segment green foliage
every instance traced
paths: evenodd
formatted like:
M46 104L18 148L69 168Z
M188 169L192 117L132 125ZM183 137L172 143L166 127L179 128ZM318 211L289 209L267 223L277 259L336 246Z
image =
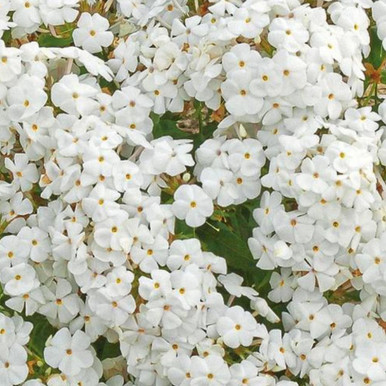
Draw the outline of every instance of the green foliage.
M30 336L30 342L28 346L34 355L35 354L38 358L43 358L43 353L47 339L57 331L48 321L44 316L37 314L33 315L35 316L28 318L24 318L33 323L33 329Z
M72 45L72 36L57 38L55 37L50 34L41 34L38 39L38 42L41 47L67 47Z
M94 347L97 353L98 359L103 360L109 358L114 358L120 355L121 355L119 344L115 344L108 342L107 338L101 337L95 342Z
M386 84L386 70L383 70L381 73L381 83Z
M188 139L193 140L194 149L198 148L205 140L211 137L217 125L216 122L209 122L207 116L203 117L203 107L200 101L195 104L195 116L187 120L188 126L183 129L178 126L178 123L185 123L179 115L167 113L162 116L155 114L150 114L153 121L153 134L154 138L159 138L163 136L170 136L176 139ZM205 114L209 116L209 111Z
M162 118L158 115L152 113L152 118L154 126L153 130L153 134L154 138L159 138L163 136L170 136L176 139L192 139L192 134L187 132L183 131L177 127L177 121L170 118L172 118L169 114Z
M207 224L197 229L196 234L203 244L205 249L214 253L219 256L226 258L228 266L233 270L245 273L246 274L256 268L255 263L248 247L246 240L241 239L233 230L227 227L224 223L216 222L211 226Z
M371 43L371 50L369 55L366 60L368 62L372 64L374 68L379 68L381 65L384 59L386 54L384 49L383 48L381 40L378 37L376 27L372 27L369 31Z
M3 34L2 39L7 47L8 46L9 46L12 40L11 31L9 30L5 30Z

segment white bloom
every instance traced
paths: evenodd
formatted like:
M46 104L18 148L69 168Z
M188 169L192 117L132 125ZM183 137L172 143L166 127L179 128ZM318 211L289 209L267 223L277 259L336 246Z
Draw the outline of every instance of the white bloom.
M91 53L101 52L102 47L108 47L112 42L114 37L112 32L108 31L109 25L108 20L97 13L92 15L86 12L83 12L77 24L78 28L73 31L73 36L74 42L76 46L80 46Z
M40 25L41 19L38 8L39 4L39 0L33 0L25 2L24 0L12 0L11 7L15 12L12 19L17 25L26 29L32 32Z
M4 289L9 295L14 296L22 295L29 292L33 289L39 286L39 282L36 277L36 272L30 265L23 263L11 267L3 269L0 276L1 281L4 285Z
M44 23L52 25L60 25L73 22L76 18L79 12L75 9L78 7L78 0L61 0L54 2L49 0L45 0L39 3L40 14Z
M252 343L253 338L261 335L261 331L256 321L250 313L244 310L238 305L227 310L224 316L220 317L216 324L217 331L226 345L232 348L236 348L241 345L248 346Z
M289 52L294 53L302 49L305 42L306 43L309 37L309 34L302 24L298 21L294 19L287 19L279 17L273 20L270 25L270 31L268 35L268 40L274 47L279 48L284 48Z
M18 49L11 47L6 47L4 41L0 39L0 55L1 59L0 64L0 80L3 82L13 81L21 73L22 69L22 65L20 56L20 52Z
M44 106L47 101L47 94L43 91L44 84L44 80L34 75L23 74L18 80L17 83L10 88L7 93L7 102L10 104L9 111L10 118L16 121L20 121L31 116L40 110Z
M343 107L347 106L351 99L351 93L348 85L343 82L341 76L335 73L327 74L321 82L322 90L322 95L315 105L315 112L323 117L329 116L332 119L340 118L338 117L342 114Z
M211 216L213 212L213 202L203 190L203 189L196 185L181 185L176 191L174 195L175 200L172 206L172 210L176 217L180 219L184 219L189 226L198 227L204 224L206 220L206 218Z
M16 385L22 383L26 379L28 375L27 356L27 352L21 345L16 344L9 348L10 349L4 348L0 353L0 373L1 381L4 386L12 385Z
M51 96L53 103L64 111L70 114L86 116L98 107L98 103L93 99L99 91L90 85L80 82L79 78L74 74L70 75L66 75L57 83L52 88L52 92Z
M263 105L263 99L257 97L251 93L250 85L253 77L248 73L244 72L242 77L234 78L232 77L226 80L221 86L222 94L226 102L225 106L230 113L236 116L251 115L257 114L261 109Z
M209 355L203 358L196 356L192 357L191 367L192 383L198 385L202 384L219 386L222 385L227 385L231 377L228 367L224 360L218 355Z
M52 367L57 368L65 374L70 376L79 374L82 369L86 369L91 367L94 361L94 359L89 349L90 345L90 339L83 331L76 331L73 337L67 328L61 328L49 342L49 345L44 350L44 357L46 362Z

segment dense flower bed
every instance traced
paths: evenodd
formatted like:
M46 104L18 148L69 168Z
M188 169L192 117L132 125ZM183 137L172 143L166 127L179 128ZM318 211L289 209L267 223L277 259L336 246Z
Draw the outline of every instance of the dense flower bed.
M386 53L386 0L245 0L0 0L0 386L67 386L180 385L205 386L386 385L386 134Z

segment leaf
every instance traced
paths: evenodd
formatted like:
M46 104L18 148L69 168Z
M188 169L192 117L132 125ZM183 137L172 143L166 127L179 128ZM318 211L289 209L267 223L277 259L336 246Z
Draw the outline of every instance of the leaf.
M220 230L217 231L207 224L197 229L196 232L202 242L206 245L208 250L226 259L229 266L242 272L247 272L251 270L256 270L256 266L253 258L250 252L246 241L242 240L236 233L231 230L223 223L218 222L213 225Z
M159 138L163 136L170 136L176 139L191 139L192 135L191 133L184 132L177 127L177 121L167 118L167 116L163 116L161 117L153 113L151 116L154 125L153 130L153 134L154 138Z
M108 358L114 358L120 355L121 355L120 348L118 343L111 343L104 339L103 342L103 347L102 354L100 358L102 360Z
M66 47L71 46L72 42L73 42L71 34L69 37L57 38L49 34L43 34L39 36L38 42L41 47Z
M215 222L213 227L207 224L197 229L196 233L203 245L203 248L218 255L225 258L230 271L232 271L240 275L244 278L244 285L254 286L264 293L269 291L264 291L261 287L268 282L272 273L271 271L268 272L257 267L254 259L250 251L247 243L248 237L245 232L240 230L240 237L236 231L230 228L226 224L219 222ZM245 226L245 222L238 225L241 227ZM214 228L218 228L217 232ZM248 231L248 234L252 233Z
M5 30L3 33L3 35L1 39L3 40L6 46L9 46L11 43L12 39L11 30Z
M377 29L376 27L372 27L369 31L370 37L370 42L371 50L369 55L366 61L372 64L373 68L374 68L378 69L381 65L384 59L385 52L382 46L382 42L378 37L377 33Z
M186 239L193 238L194 236L193 229L187 225L186 225L185 221L177 219L176 218L175 225L175 234L176 238L181 239Z
M38 314L34 314L31 318L25 318L33 324L33 329L30 335L30 341L28 345L31 350L41 358L43 358L43 353L45 346L47 340L50 335L55 333L56 330L51 325L44 316Z
M383 70L381 73L381 82L382 84L386 84L386 70Z

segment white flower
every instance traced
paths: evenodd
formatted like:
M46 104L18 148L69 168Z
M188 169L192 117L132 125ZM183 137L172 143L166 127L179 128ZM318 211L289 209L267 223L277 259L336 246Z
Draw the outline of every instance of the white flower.
M79 314L79 317L71 321L69 328L72 333L84 327L86 333L90 338L91 342L93 342L106 332L107 327L103 319L100 318L93 313L88 305L82 307Z
M304 43L306 43L309 37L309 33L300 22L295 19L287 19L280 17L273 19L270 25L269 29L268 40L274 47L278 48L282 48L286 49L289 53L295 53L303 48Z
M171 176L175 176L182 173L186 170L186 166L194 166L194 161L192 157L189 153L193 149L193 144L186 140L174 140L169 137L164 137L153 141L152 140L153 149L146 150L141 154L140 161L149 168L149 172L156 174L166 173Z
M28 253L31 260L37 262L42 262L48 258L51 251L51 247L49 239L47 233L41 229L37 227L23 227L18 234L19 240L21 240L21 243L25 249Z
M78 76L74 74L66 75L57 83L52 88L51 98L54 104L69 114L87 116L94 110L98 108L98 103L93 99L97 94L98 90L88 84L81 82L80 81Z
M82 369L86 369L91 367L94 361L94 359L89 348L90 346L90 339L84 332L77 330L73 336L71 334L67 328L61 328L49 342L49 345L44 350L44 357L46 362L52 367L57 368L65 374L70 376L79 374Z
M325 76L321 81L322 91L322 95L316 103L315 108L315 112L323 117L329 116L332 119L337 119L341 114L344 106L347 106L352 97L349 86L342 81L342 77L338 74L334 73L330 73Z
M120 210L119 204L115 202L120 196L120 194L114 190L106 188L104 184L97 184L95 188L91 191L89 195L82 200L82 206L86 214L90 217L97 222L104 220L115 211Z
M283 210L283 206L281 205L282 197L280 193L275 191L270 194L269 192L265 191L262 195L260 203L260 208L256 208L253 212L253 216L255 220L259 225L261 230L267 235L273 231L274 229L272 221L275 216L277 212Z
M58 279L56 286L51 286L50 290L49 288L44 288L44 294L47 301L39 310L42 314L53 320L57 319L62 323L68 323L78 314L79 310L79 306L80 302L77 294L72 292L72 287L69 281L62 279Z
M315 386L384 385L386 381L386 337L382 320L386 320L386 227L385 223L386 103L376 98L368 62L379 68L375 32L386 46L386 0L352 0L307 2L299 0L107 0L0 0L0 107L0 231L0 283L3 294L0 317L0 385L51 386L163 386L168 384L187 386L295 385L306 381ZM40 331L26 350L32 323L24 323L21 316L7 317L12 312L23 313L34 322L43 319L60 330L45 343L44 360L54 372L29 372ZM233 232L232 238L220 228L217 239L211 241L206 219ZM238 245L246 240L257 267L246 272L246 254ZM122 355L101 360L118 348ZM72 39L72 47L56 47ZM272 310L268 300L280 304ZM223 251L226 259L213 253ZM104 353L98 349L107 341Z
M314 231L313 220L307 216L297 212L287 213L278 212L275 216L273 220L274 229L282 240L286 242L295 243L293 242L301 243L305 243L309 242L312 238Z
M22 69L22 65L20 56L20 52L18 49L11 47L6 47L4 41L0 39L0 59L1 57L0 66L0 81L5 82L13 81L21 73Z
M117 295L122 296L129 294L131 290L131 284L134 279L133 272L126 270L124 266L116 268L107 275L107 280L106 287L109 292L113 297Z
M385 243L386 237L384 233L381 240L377 238L372 239L366 244L364 246L361 252L355 256L355 260L357 265L359 269L363 274L362 278L365 283L371 283L375 286L377 282L381 283L384 277L386 268L385 253Z
M21 384L28 376L27 355L27 351L21 346L16 344L9 348L4 347L0 352L0 377L1 381L4 386L8 386Z
M20 0L12 0L11 5L12 9L16 11L15 12L12 18L15 23L19 26L27 29L32 32L40 25L41 19L38 8L39 4L39 0L32 0L28 1Z
M142 0L127 0L129 1L118 0L120 12L128 18L132 16L137 19L139 19L148 11L147 7L143 4Z
M219 318L216 324L217 331L226 345L232 348L236 348L241 345L248 346L252 343L253 338L260 335L260 330L256 321L250 313L244 310L239 306L235 306L230 308L226 311L225 315Z
M146 312L145 316L148 322L154 327L159 326L166 330L174 330L181 326L188 315L188 311L182 308L180 300L176 298L173 294L167 294L166 296L155 300L149 301L146 306Z
M190 45L197 45L202 37L208 34L208 25L201 23L202 18L196 15L192 17L186 18L184 21L185 25L178 19L174 19L171 32L172 36L176 36L175 40L179 45L183 45L183 43L187 43Z
M187 355L179 355L168 370L168 377L173 385L182 385L189 384L190 380L191 372L190 374L191 368L191 358Z
M204 191L214 200L216 199L218 204L223 207L229 206L234 203L239 196L238 192L233 182L234 178L233 173L230 171L225 169L206 167L201 173L200 178Z
M372 14L377 26L377 32L379 37L382 41L383 46L385 49L386 45L386 18L384 17L386 10L385 12L386 5L384 0L379 0L381 1L376 1L373 3L372 10Z
M267 350L268 354L268 358L275 361L282 369L287 367L291 368L295 367L296 361L296 357L292 350L291 345L291 341L290 336L286 333L283 338L281 331L277 329L270 331L268 340L265 342L268 346Z
M104 320L107 326L112 327L120 326L126 322L131 314L135 311L136 305L133 296L129 295L124 296L118 295L113 295L110 290L105 287L103 287L89 297L89 305L92 311L99 317Z
M296 178L296 182L303 190L310 191L321 194L328 189L329 185L334 179L336 175L330 167L328 158L323 156L317 156L312 159L306 158L303 162L301 168L301 172Z
M124 211L120 210L113 218L109 218L105 221L97 223L95 229L95 240L98 245L104 248L111 248L117 251L122 250L129 251L132 244L132 239L128 231L127 226L127 220L128 214Z
M7 232L16 233L25 225L25 220L21 216L27 215L32 213L33 209L31 201L27 198L23 199L23 193L19 192L8 201L10 202L0 203L0 213L2 213L2 218L10 222L6 229Z
M226 101L225 106L230 113L236 116L242 116L246 114L251 115L257 114L261 109L263 105L263 99L255 96L251 93L250 86L252 80L252 76L248 72L244 72L242 77L235 78L231 77L224 82L221 87L223 97Z
M259 65L261 62L259 53L257 51L251 50L249 45L245 43L241 43L234 46L227 52L223 55L222 60L222 64L227 74L227 76L231 76L232 72L237 72L241 75L245 71L250 72L258 69Z
M176 217L180 219L184 219L189 226L194 227L198 227L204 224L206 220L206 218L211 216L214 210L212 201L202 188L196 185L185 185L180 186L176 191L174 195L175 200L172 206L172 210Z
M270 284L272 289L273 290L269 292L268 297L270 300L276 303L283 302L287 302L291 300L294 291L292 287L295 279L291 275L291 269L282 269L280 274L276 272L273 272L270 278Z
M211 3L215 3L215 5L213 5L209 8L211 12L212 12L221 16L224 16L225 13L232 14L236 11L241 4L241 0L230 0L232 1L226 0L212 0Z
M223 149L229 153L229 165L231 170L235 172L240 171L241 174L248 177L260 176L260 170L265 162L265 157L260 142L254 139L247 138L247 139L240 141L236 139L229 140L224 143Z
M14 161L13 163L8 157L5 161L5 165L12 173L14 178L14 182L20 187L22 191L27 191L31 189L33 184L38 181L38 172L35 164L28 164L28 157L24 154L15 154Z
M112 32L108 31L109 25L108 20L97 13L92 15L86 12L83 12L77 24L78 28L73 31L73 36L74 42L76 46L80 46L86 50L91 53L96 53L101 51L103 47L108 47L112 42L114 37Z
M225 361L218 355L212 355L207 356L203 358L196 356L192 357L191 367L192 384L201 385L217 385L215 386L227 385L231 377L230 374L229 369Z
M243 8L239 8L234 12L233 17L229 20L228 25L229 30L234 34L243 36L247 38L253 38L259 35L262 31L265 26L269 24L269 19L267 14L263 13L265 10L263 5L262 7L258 9L258 13L255 9L245 7Z
M3 269L0 276L1 281L4 285L5 292L12 296L17 296L22 295L29 292L33 289L39 286L39 282L36 277L36 272L29 264L21 263L12 267Z
M352 363L354 369L362 375L370 377L375 381L385 381L386 377L386 361L385 357L386 351L386 347L384 343L362 343L357 346L355 350L355 358Z
M43 91L44 84L44 80L34 75L23 74L18 80L17 83L10 88L7 93L7 101L9 104L9 115L12 120L16 121L20 121L31 116L40 110L44 106L47 101L47 94Z
M242 361L238 363L233 364L230 368L232 379L229 385L233 386L245 384L249 384L253 385L259 383L258 373L258 369L252 362L247 359Z
M27 248L21 242L20 244L20 240L17 236L11 235L1 237L0 242L0 267L2 268L6 266L16 265L20 263L24 263L28 261L27 260L29 252Z
M167 261L167 265L169 269L173 271L182 267L185 267L191 264L195 264L199 267L203 262L203 258L200 241L196 239L187 239L185 240L177 240L173 241L170 247L169 255Z
M60 0L55 2L48 0L44 0L39 3L40 12L43 22L47 25L60 25L73 22L76 18L78 14L78 10L74 9L78 7L78 0Z

